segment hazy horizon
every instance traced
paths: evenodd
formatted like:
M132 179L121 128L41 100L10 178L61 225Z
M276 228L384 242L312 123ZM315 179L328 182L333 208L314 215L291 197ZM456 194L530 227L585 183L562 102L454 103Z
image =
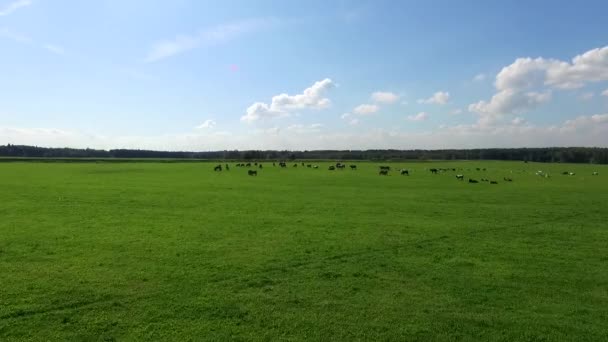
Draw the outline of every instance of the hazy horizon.
M275 1L215 3L190 0L170 1L72 1L0 0L0 144L106 149L119 148L167 151L437 149L549 147L608 147L608 41L603 24L608 2L587 0L585 4L536 1L523 4L434 1L314 1L300 4Z

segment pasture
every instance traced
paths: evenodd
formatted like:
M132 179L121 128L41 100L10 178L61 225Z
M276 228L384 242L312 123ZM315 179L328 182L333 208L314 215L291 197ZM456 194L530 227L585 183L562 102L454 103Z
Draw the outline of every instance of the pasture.
M334 341L338 340L503 341L608 341L608 170L607 166L472 161L467 162L389 163L356 162L357 169L327 170L330 163L310 162L320 168L293 167L290 161L284 169L265 161L255 177L247 174L249 168L230 165L230 171L212 171L216 163L42 163L14 162L0 163L0 341L193 340ZM496 180L499 184L469 183L468 178ZM388 176L378 175L379 164L392 166ZM432 175L429 167L458 169ZM536 176L539 169L551 177ZM456 174L464 174L464 181L456 180ZM403 167L410 175L399 175Z

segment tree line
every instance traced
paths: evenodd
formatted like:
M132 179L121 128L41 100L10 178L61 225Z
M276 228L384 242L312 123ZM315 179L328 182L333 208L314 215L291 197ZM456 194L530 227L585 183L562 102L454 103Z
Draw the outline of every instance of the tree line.
M401 160L508 160L515 161L581 163L608 164L608 148L584 147L515 148L461 149L421 150L401 150L387 149L365 150L325 150L303 151L252 150L244 151L233 150L198 152L176 151L162 151L127 149L100 150L96 149L52 148L33 146L8 144L0 146L0 157L27 158L78 158L101 159L123 159L127 158L150 159L225 160L370 160L380 161Z

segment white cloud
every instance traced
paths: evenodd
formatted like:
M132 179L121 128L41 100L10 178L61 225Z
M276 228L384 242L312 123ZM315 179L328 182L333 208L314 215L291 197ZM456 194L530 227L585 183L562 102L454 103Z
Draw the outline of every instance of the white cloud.
M33 42L31 38L27 36L14 32L6 28L0 28L0 37L9 39L15 42L22 44L30 44Z
M195 128L200 129L210 129L216 126L216 121L215 121L211 119L207 119L201 124L195 127Z
M561 123L544 126L536 126L519 120L496 126L465 125L447 126L429 131L415 132L402 132L395 130L372 129L361 132L320 131L288 129L276 127L237 134L232 132L216 132L209 130L202 130L181 134L146 136L107 136L74 131L67 131L49 128L28 128L0 127L0 135L6 143L61 147L122 148L131 148L165 150L187 150L194 151L209 150L292 149L296 150L333 149L376 149L383 148L406 149L417 149L504 147L588 146L608 146L608 113L594 115L580 116Z
M525 123L525 119L524 119L520 117L517 117L515 118L510 122L514 125L521 125Z
M588 101L592 99L596 95L592 92L587 92L582 94L577 98L582 101Z
M458 108L453 110L449 113L452 115L458 115L462 113L463 112L462 109Z
M331 79L327 78L316 82L310 87L304 90L302 94L290 95L284 93L273 97L272 98L270 105L262 102L257 102L251 105L246 111L246 115L240 118L242 122L251 123L262 119L267 119L277 117L288 116L292 112L296 110L307 109L320 109L327 108L331 102L329 99L324 97L326 91L335 86Z
M554 59L539 58L518 58L511 64L503 68L496 76L495 85L497 92L489 101L481 101L469 105L469 111L479 114L479 124L492 124L512 115L520 115L535 108L551 99L551 89L573 89L582 87L589 82L608 81L608 47L603 47L590 50L573 58L571 62ZM592 98L593 94L585 94L579 98L586 101Z
M608 89L604 90L601 94L603 96L608 97Z
M486 75L486 74L481 73L476 75L475 75L473 79L473 81L477 82L481 82L485 80L487 76Z
M202 30L192 35L177 35L174 39L160 41L154 44L148 53L145 59L146 62L155 62L196 48L201 46L217 44L226 42L244 34L260 30L274 24L277 20L265 18L258 18L220 25Z
M21 8L29 6L32 4L31 0L18 0L13 2L12 2L7 5L3 8L0 8L0 17L2 16L6 16L12 13Z
M353 113L360 115L370 115L375 113L379 111L380 107L376 105L372 104L361 104L353 109Z
M341 115L341 119L345 120L350 125L358 125L360 122L361 121L357 118L352 116L354 115L350 113L345 113Z
M301 134L319 132L324 126L324 125L317 123L309 125L297 124L295 124L291 125L286 128L289 132L290 131Z
M371 98L375 103L390 104L394 103L399 100L399 95L395 94L391 92L387 92L377 91L378 92L374 92L371 96Z
M428 113L424 112L419 112L419 113L415 115L411 115L406 118L410 121L417 121L415 122L422 121L426 121L428 118Z
M418 103L425 104L437 104L442 105L447 104L450 98L449 92L439 91L434 94L434 95L427 99L420 99L419 98Z
M511 89L518 89L522 90L533 87L540 86L544 86L562 89L570 89L579 88L590 82L608 81L608 46L605 47L593 49L586 52L573 58L571 62L561 61L556 59L534 58L518 58L510 65L502 69L497 76L495 85L498 90Z
M47 50L55 54L62 55L66 54L64 48L57 45L51 44L45 44L43 47Z
M551 92L540 93L536 92L519 92L512 89L505 89L494 95L489 102L481 101L469 105L468 110L480 115L479 123L485 125L492 124L508 116L515 114L521 114L542 104L548 102L551 98Z

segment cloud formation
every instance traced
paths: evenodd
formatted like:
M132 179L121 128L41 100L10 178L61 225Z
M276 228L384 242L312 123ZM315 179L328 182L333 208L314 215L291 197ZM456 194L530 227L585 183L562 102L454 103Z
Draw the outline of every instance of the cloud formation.
M277 20L269 18L257 18L231 23L216 26L201 30L191 35L178 35L171 39L155 42L143 61L147 62L155 62L183 53L202 46L224 43L245 34L257 31L272 26Z
M391 92L387 92L377 91L377 92L372 93L371 98L374 102L384 104L390 104L394 103L399 100L399 95L395 94Z
M419 113L415 115L411 115L406 118L410 121L418 122L421 121L425 121L427 120L429 116L428 113L424 112L419 112Z
M201 124L195 127L195 128L200 129L210 129L216 126L216 121L215 121L211 119L207 119Z
M9 15L14 12L21 8L29 6L32 4L32 0L19 0L12 2L7 5L3 8L0 8L0 17Z
M379 111L380 107L378 105L372 104L361 104L353 109L353 113L360 115L369 115L374 114Z
M293 111L305 109L321 109L326 108L330 105L331 101L324 96L327 91L335 86L331 79L327 78L316 82L310 87L304 90L302 94L290 95L283 93L273 97L270 104L261 102L257 102L248 107L245 115L241 117L241 122L251 123L263 119L286 116L290 115Z
M524 113L535 108L551 99L551 89L565 90L581 88L590 82L608 81L608 47L603 47L590 50L580 55L575 56L570 62L555 59L535 58L518 58L511 64L505 67L496 75L495 86L497 93L488 101L481 101L469 105L469 111L476 113L480 116L479 123L484 124L495 123L506 117ZM585 95L582 99L589 99L590 95Z
M450 98L449 92L439 91L429 98L427 99L420 99L419 98L418 103L425 104L436 104L443 105L447 104Z

